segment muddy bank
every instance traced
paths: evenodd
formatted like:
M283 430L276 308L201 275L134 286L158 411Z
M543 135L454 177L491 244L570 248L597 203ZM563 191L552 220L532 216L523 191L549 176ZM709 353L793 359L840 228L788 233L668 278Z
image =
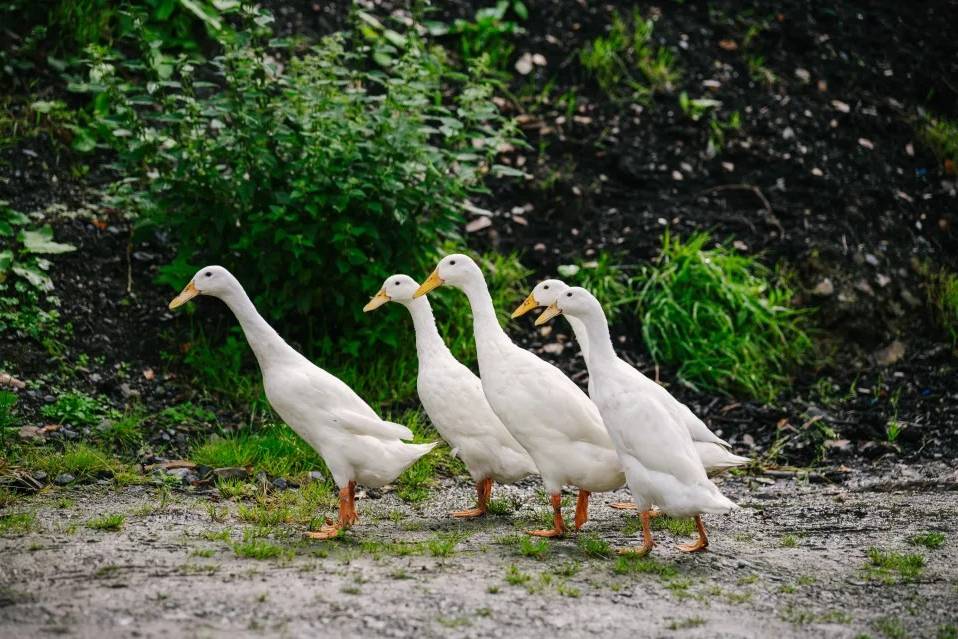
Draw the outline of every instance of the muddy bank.
M855 473L841 485L807 483L800 480L726 478L721 487L744 507L733 515L708 519L712 540L710 552L689 557L673 549L682 536L660 529L653 561L629 566L586 553L583 537L619 547L637 543L630 516L606 505L625 494L596 496L585 533L548 544L540 559L525 545L523 532L545 507L536 482L496 490L516 510L480 521L458 522L443 516L446 511L468 504L471 487L448 479L432 498L418 505L405 504L391 493L359 501L361 523L341 542L306 542L299 526L283 525L260 531L238 519L239 502L176 491L163 499L155 487L129 487L118 492L106 486L48 492L17 504L6 512L35 512L35 531L0 538L0 635L102 637L341 635L371 637L432 636L474 637L545 634L552 636L823 637L891 636L897 627L907 636L938 636L954 619L957 548L951 534L958 524L955 476L943 465L887 468L879 477ZM909 577L869 566L869 548L924 557L924 567ZM233 546L261 534L282 553L264 561L239 557ZM87 528L89 518L116 513L126 516L117 533ZM934 549L914 545L911 536L931 531L944 532L944 545Z

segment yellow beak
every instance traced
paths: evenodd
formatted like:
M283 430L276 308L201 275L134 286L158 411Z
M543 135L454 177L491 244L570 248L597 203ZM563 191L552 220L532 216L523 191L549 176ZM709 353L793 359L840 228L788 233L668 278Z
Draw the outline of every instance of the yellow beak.
M562 313L561 308L560 310L554 301L536 320L534 325L539 326L547 322Z
M527 313L531 310L538 307L540 305L532 293L529 294L529 295L520 306L515 309L511 315L512 319L517 318Z
M369 312L376 309L390 301L391 299L385 291L381 289L363 308L363 312Z
M193 281L190 282L179 295L174 298L169 304L169 309L175 309L180 306L181 306L201 293L194 285Z
M414 298L418 298L443 285L444 281L439 276L437 271L433 271L427 279L422 284L413 295Z

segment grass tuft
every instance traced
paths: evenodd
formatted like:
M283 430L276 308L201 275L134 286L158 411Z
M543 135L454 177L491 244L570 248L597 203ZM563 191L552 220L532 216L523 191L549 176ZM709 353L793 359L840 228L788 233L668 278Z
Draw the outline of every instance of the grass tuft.
M922 266L920 271L924 278L926 297L938 323L946 333L953 347L958 346L958 275L944 268L936 269L927 264Z
M578 541L579 548L586 554L592 557L606 559L610 558L614 553L609 543L594 533L580 535Z
M94 530L98 530L115 532L120 530L125 520L124 516L120 514L109 514L98 517L89 519L86 523L87 527Z
M868 561L864 567L869 578L888 584L900 582L910 582L916 580L922 573L925 563L924 557L917 554L908 554L885 551L878 548L869 548L868 553Z
M246 431L227 437L215 436L193 450L191 456L192 460L198 464L214 467L251 467L256 471L262 471L271 476L287 477L300 473L313 470L319 470L328 476L328 472L322 459L313 449L287 426L282 424L273 424L258 430Z
M35 515L32 513L10 513L8 514L0 515L0 535L20 535L25 534L33 530L37 524Z
M740 392L760 400L772 400L789 382L789 373L795 366L809 358L812 343L806 331L806 313L789 307L794 292L753 257L743 255L726 246L705 249L710 237L702 232L683 242L665 233L660 258L641 275L643 283L638 295L644 342L656 361L677 366L679 377L691 386L727 392Z
M649 557L640 557L634 554L626 554L618 557L613 567L613 571L618 574L654 574L664 579L668 579L677 575L678 573L674 566Z
M545 558L549 551L550 547L549 542L543 539L526 536L519 541L517 548L519 553L523 556L541 560Z
M914 535L909 539L909 543L916 546L922 546L932 550L940 548L945 543L946 537L944 533L940 532L928 532Z

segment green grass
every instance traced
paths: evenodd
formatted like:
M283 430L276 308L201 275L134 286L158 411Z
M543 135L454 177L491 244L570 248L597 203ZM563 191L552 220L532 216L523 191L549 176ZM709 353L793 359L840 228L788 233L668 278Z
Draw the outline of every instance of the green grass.
M674 518L662 515L652 518L650 527L654 530L666 530L677 536L690 536L694 534L696 529L693 518ZM641 526L640 519L638 524Z
M144 413L138 409L132 409L106 420L103 427L97 433L97 439L105 445L123 451L134 451L143 439L143 421L145 417Z
M632 287L628 271L619 264L617 258L607 251L601 251L594 259L569 265L563 265L558 268L558 272L571 285L577 285L587 289L601 302L609 321L614 322L622 310L634 304L637 300L636 292Z
M275 544L261 538L246 536L242 542L238 542L230 545L237 557L250 559L263 560L292 556L291 550Z
M528 536L523 536L517 547L519 554L523 556L540 560L544 559L550 551L550 543L544 539Z
M287 426L282 424L273 424L254 430L245 430L239 433L225 437L215 436L192 450L190 457L195 463L213 467L252 467L254 472L263 471L272 476L286 477L312 470L319 470L328 476L324 462L316 452Z
M868 553L868 561L864 567L868 578L888 584L914 581L921 576L925 563L924 557L917 554L908 554L885 551L878 548L869 548Z
M513 504L509 500L503 499L493 499L489 501L487 508L490 514L501 516L511 514L515 509Z
M905 628L901 620L894 617L884 617L874 621L874 626L881 635L887 639L907 639L911 636Z
M614 553L609 543L594 533L580 534L578 540L578 546L585 554L591 557L606 559L610 558Z
M924 279L926 298L940 327L944 330L950 340L953 347L958 346L958 274L944 268L936 269L930 265L926 264L921 266L920 271Z
M517 586L522 585L526 585L531 579L530 575L519 570L517 566L511 565L506 568L505 580L508 584Z
M101 475L114 475L131 472L110 454L85 443L69 443L60 451L47 447L22 447L16 456L17 463L32 469L46 471L51 478L63 473L71 474L78 480L89 480Z
M36 516L32 513L9 513L0 515L0 535L20 535L25 534L33 530L37 525Z
M668 628L672 630L678 630L694 628L704 625L706 622L703 618L695 616L673 621L669 624Z
M798 539L795 535L789 534L785 534L781 539L781 546L787 548L794 548L798 546Z
M950 160L958 171L958 122L940 118L926 117L922 125L921 133L924 140L936 155L943 162Z
M940 532L925 532L927 533L916 534L909 538L909 543L916 546L922 546L932 550L940 548L946 542L946 537L944 533Z
M640 557L633 554L626 554L618 557L613 567L613 571L617 574L652 574L664 579L668 579L677 575L678 573L674 566L649 557Z
M653 36L654 24L651 19L644 19L638 10L634 10L631 16L623 16L617 12L613 14L610 28L606 35L597 37L586 45L579 53L580 63L595 79L600 88L613 99L631 98L648 103L651 96L657 93L670 93L682 74L669 48L656 45Z
M644 342L657 362L678 366L678 377L694 387L730 393L739 393L762 400L771 400L789 384L791 371L801 363L809 360L812 343L806 331L807 313L789 307L794 291L753 257L742 254L727 246L708 248L709 236L700 232L684 242L665 233L660 258L642 272L638 303Z
M89 529L114 532L120 530L125 520L124 516L120 514L109 514L87 520L86 525Z
M430 555L437 557L447 557L453 554L457 545L463 540L463 535L455 533L447 533L445 534L438 534L433 538L425 542L426 548Z
M108 410L108 406L104 402L85 393L77 391L61 394L52 404L44 406L41 410L43 416L58 423L76 426L92 426L98 424Z

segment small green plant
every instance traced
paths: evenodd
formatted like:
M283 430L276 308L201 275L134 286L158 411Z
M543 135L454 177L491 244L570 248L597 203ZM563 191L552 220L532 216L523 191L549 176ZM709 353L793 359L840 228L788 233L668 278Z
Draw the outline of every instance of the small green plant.
M0 200L0 332L10 332L40 342L51 355L60 355L63 351L62 339L70 330L69 325L62 324L57 307L59 300L53 295L54 285L48 273L51 265L48 256L75 251L75 246L54 241L52 228L48 225L36 227L27 216L10 208L6 201Z
M98 424L107 412L107 406L100 400L80 391L72 391L60 395L55 402L43 407L42 412L43 416L62 424L67 424L75 426L86 426Z
M789 307L793 292L786 282L777 279L753 257L745 256L725 245L707 249L708 235L698 234L683 242L665 233L659 260L642 272L639 305L644 342L656 361L678 366L678 376L689 385L728 392L739 392L764 400L771 400L789 383L789 371L809 358L812 344L806 331L807 313Z
M785 534L781 539L781 543L782 547L789 548L794 548L798 546L798 539L795 535L789 534Z
M652 519L650 527L654 530L667 530L676 536L691 536L696 530L693 518L675 518L661 515ZM633 534L639 530L638 528L629 534ZM635 518L636 522L640 524L639 518Z
M924 117L920 124L920 132L922 137L939 159L943 162L950 162L954 170L958 170L958 122L953 121L942 118L936 118L929 115Z
M609 558L613 555L613 551L609 543L594 533L580 535L578 541L579 548L586 554L592 557L605 559Z
M746 65L751 79L756 82L770 86L774 84L778 81L777 75L766 66L765 56L757 54L753 54L746 57Z
M461 535L452 533L437 535L426 542L426 547L430 555L437 557L446 557L454 553L455 548L463 539Z
M950 340L953 347L958 346L958 274L944 268L937 269L928 264L921 266L920 272L925 281L926 298L938 323L944 330ZM956 149L955 162L958 167L958 149Z
M938 627L937 639L958 639L958 626L951 624L944 624Z
M523 556L541 560L545 558L549 551L550 545L546 540L528 536L524 536L519 543L518 548L518 552Z
M635 554L625 554L618 557L613 567L613 571L617 574L653 574L663 579L668 579L677 575L678 573L674 566L649 557L641 557Z
M37 524L35 515L32 513L9 513L0 515L0 535L8 535L6 534L21 535L27 533L33 530Z
M931 550L937 549L944 545L946 537L944 533L935 531L937 532L928 532L914 535L909 538L909 543L916 546L922 546Z
M508 584L517 586L522 585L526 585L531 579L530 575L521 571L514 565L509 565L506 570L505 579Z
M609 252L602 251L592 260L575 264L561 265L557 269L560 276L568 279L570 284L582 286L588 290L600 300L610 322L614 322L622 309L635 304L637 296L632 287L632 281L626 268L620 264L617 258Z
M293 554L291 550L272 543L264 539L247 536L244 536L244 540L230 545L237 557L250 559L265 560L284 557L289 557Z
M613 14L608 34L594 39L580 51L579 58L582 66L593 75L600 88L611 97L618 99L630 98L648 102L652 95L660 93L671 93L681 74L672 53L668 48L655 45L653 41L654 22L650 19L644 19L636 9L630 17L624 17L617 12Z
M0 449L6 450L7 435L8 431L14 428L17 422L13 409L17 401L17 395L11 391L0 390Z
M874 627L887 639L907 639L911 636L900 619L893 617L883 617L874 621Z
M86 523L87 527L94 530L108 531L113 532L118 531L122 528L125 518L122 514L109 514L89 519Z
M101 476L116 476L121 473L128 472L126 468L107 453L84 443L71 443L66 445L62 451L55 451L45 447L28 448L22 449L19 459L19 463L26 467L46 471L51 478L64 473L74 476L77 480L89 480Z
M672 630L678 630L694 628L705 625L706 621L700 617L690 617L673 621L669 624L668 628Z
M136 409L130 409L122 414L118 412L110 418L103 421L97 435L98 440L110 447L123 451L134 451L143 439L143 433L142 426L144 418L143 411Z
M868 553L868 561L865 566L866 573L869 578L891 584L898 582L911 582L916 580L922 573L925 563L924 557L917 554L905 554L882 550L878 548L869 548Z
M529 14L522 0L499 0L494 6L478 9L472 21L457 18L451 26L433 22L428 24L431 35L438 36L449 34L458 37L459 53L465 65L474 64L484 57L489 67L500 72L505 70L514 50L514 46L511 41L514 36L522 34L523 30L511 15L524 21Z

